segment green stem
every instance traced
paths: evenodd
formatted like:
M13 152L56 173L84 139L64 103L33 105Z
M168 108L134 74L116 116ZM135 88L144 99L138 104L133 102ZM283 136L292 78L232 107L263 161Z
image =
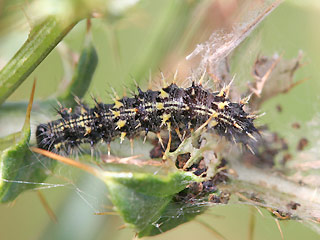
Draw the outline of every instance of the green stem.
M27 40L15 55L0 72L0 106L14 91L33 71L55 47L72 28L78 21L70 22L66 22L56 16L49 16L40 23L35 26L31 31Z

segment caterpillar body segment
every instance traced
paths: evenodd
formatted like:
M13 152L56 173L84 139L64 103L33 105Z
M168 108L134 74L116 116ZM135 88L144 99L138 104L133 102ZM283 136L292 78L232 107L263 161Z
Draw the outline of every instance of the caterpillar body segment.
M114 103L110 104L96 103L95 107L91 108L81 105L79 110L73 113L66 111L60 111L61 118L46 124L41 124L37 127L36 134L38 147L51 151L69 153L75 148L79 147L82 143L87 143L92 146L101 141L108 143L119 137L123 141L126 137L131 140L142 132L148 133L149 132L159 133L163 129L173 130L183 132L189 129L196 129L207 122L205 127L208 131L212 131L231 140L242 143L251 150L259 134L253 123L254 120L253 115L248 113L243 110L243 103L236 103L229 100L227 92L223 90L216 92L212 92L201 85L193 83L189 88L180 88L174 83L158 91L148 90L144 92L138 87L138 94L132 97L115 98Z

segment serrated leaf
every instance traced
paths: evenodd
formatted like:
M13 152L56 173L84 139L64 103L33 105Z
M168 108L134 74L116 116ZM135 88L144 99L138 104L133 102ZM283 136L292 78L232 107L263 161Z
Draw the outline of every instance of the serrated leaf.
M52 169L55 164L55 162L50 159L41 159L41 161L35 158L33 153L29 149L29 144L31 132L30 127L30 117L35 87L35 82L34 84L27 111L25 123L21 131L17 133L14 133L4 138L0 139L0 147L1 151L0 160L0 202L8 202L13 200L23 191L37 187L36 183L40 183L44 181L48 174L48 170Z
M174 195L186 188L188 184L198 180L196 176L186 172L180 171L176 171L167 175L168 176L155 175L151 173L113 173L112 176L108 173L105 182L108 188L110 198L118 213L123 217L124 221L136 230L140 237L154 235L161 233L161 231L156 227L156 223L160 220L162 216L171 211L176 205L172 205ZM176 224L175 226L165 226L168 230L180 224Z
M173 228L192 219L206 209L205 208L192 212L186 212L186 218L182 218L178 221L166 221L163 230L160 231L157 227L157 223L161 223L163 216L177 216L169 214L175 213L182 207L181 203L174 203L174 196L186 188L190 183L200 181L202 179L191 173L178 170L173 171L163 175L156 175L152 173L124 172L119 172L103 171L62 156L37 148L31 148L34 152L39 153L45 156L76 167L86 171L100 178L106 185L109 191L109 197L119 214L128 225L136 230L139 237L146 236L156 235Z
M107 185L116 183L130 188L137 192L139 192L146 195L163 197L167 196L171 196L181 191L191 182L198 180L192 173L181 171L176 171L167 175L168 176L157 175L146 173L115 173L111 175L108 171L107 176L105 181Z
M162 233L172 229L184 223L188 222L192 220L197 216L205 212L208 208L208 206L204 206L200 204L192 204L188 205L187 203L182 202L178 202L171 198L171 201L161 210L161 214L159 218L154 222L152 224L148 224L148 226L138 233L138 237L141 238L147 236L154 236Z

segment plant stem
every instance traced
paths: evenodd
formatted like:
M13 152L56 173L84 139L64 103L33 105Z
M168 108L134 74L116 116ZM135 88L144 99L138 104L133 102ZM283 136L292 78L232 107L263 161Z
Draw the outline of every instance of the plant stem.
M55 47L72 28L78 21L70 22L66 22L57 16L49 16L38 24L34 26L29 35L28 38L21 48L0 72L0 106L11 94L33 71Z
M236 171L238 175L237 177L232 179L230 186L227 186L228 190L239 196L241 202L259 206L274 210L278 210L290 215L290 219L307 220L315 222L318 222L320 218L320 197L316 190L309 186L304 186L298 183L293 182L278 174L271 174L270 171L264 171L253 167L249 168L238 163L232 165L232 169ZM289 206L293 203L298 203L299 205L295 209Z

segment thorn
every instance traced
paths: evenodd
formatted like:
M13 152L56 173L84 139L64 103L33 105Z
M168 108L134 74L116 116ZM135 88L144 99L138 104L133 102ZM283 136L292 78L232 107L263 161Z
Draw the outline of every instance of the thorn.
M133 240L138 240L139 238L138 233L135 233L135 234L132 239Z
M206 74L206 70L205 69L198 83L200 85L202 85L204 78Z
M128 87L125 88L130 92L128 93L132 96L135 96L136 95L134 90L132 90Z
M8 207L12 208L13 207L15 206L17 199L13 200L13 201L8 203Z
M252 92L251 94L250 94L246 97L244 97L244 98L240 100L240 104L246 105L246 103L247 105L250 100L253 94Z
M137 87L138 92L138 96L143 95L144 95L144 92L142 91L140 87Z
M130 138L129 142L130 140L131 154L132 156L133 154L134 141L133 138Z
M255 153L251 147L247 144L245 145L254 156L255 154Z
M55 214L49 205L46 199L40 190L38 190L36 191L38 196L40 200L42 205L53 222L55 223L59 222L57 220L57 218Z
M117 212L95 212L94 215L108 215L115 216L119 216L119 213Z
M127 226L128 225L124 224L120 226L119 225L118 230L121 230L127 228Z
M236 145L237 143L237 142L233 134L231 134L232 140Z
M225 96L225 87L223 87L220 91L218 95L216 96L221 97Z
M167 155L170 151L172 138L171 131L171 125L169 122L168 127L169 137L167 145L167 147L164 154L163 155L163 160L165 160L168 158L166 157Z
M235 79L236 75L234 75L232 79L228 85L227 84L226 91L226 98L228 98L230 91L232 85Z
M139 86L139 85L136 80L132 75L131 77L137 89Z
M42 155L53 159L71 166L73 166L83 170L95 176L100 177L101 175L100 171L99 171L95 168L89 165L84 164L66 157L64 157L55 153L51 152L41 149L34 147L30 147L30 150L34 152Z
M91 93L90 92L90 96L92 100L96 103L97 103L97 100L95 96Z
M89 33L92 25L91 20L88 16L86 23L86 29L87 35Z
M211 115L206 122L201 125L196 131L195 133L200 133L200 132L203 128L207 126L212 119L213 118L217 117L219 115L217 114L219 113L215 112L212 114Z
M176 128L175 131L177 134L181 142L182 141L183 141L182 135L181 134L179 128Z
M81 105L80 110L80 111L82 115L87 114L87 109L83 106L85 105Z
M205 221L201 220L197 218L195 221L197 222L211 233L213 234L213 238L215 239L222 240L226 240L226 238L212 227L212 226Z
M256 118L259 118L265 115L267 113L265 112L262 113L258 115L256 115Z
M79 97L76 96L75 95L74 100L78 105L82 106L82 103Z
M249 226L248 233L249 237L248 238L249 240L253 240L254 239L254 235L255 225L256 224L254 212L255 209L252 207L251 206L250 213Z
M173 83L176 83L178 73L178 69L176 69L173 80Z
M111 87L112 91L113 91L114 97L116 100L119 100L120 98L117 93L113 87Z
M260 207L254 206L258 213L263 217L264 217L264 215L260 209L258 208Z
M290 85L288 88L281 92L285 93L289 92L291 89L300 84L301 84L306 81L310 79L311 78L304 78L300 80L298 80L298 81L291 84Z
M278 63L279 63L282 58L283 53L275 59L270 67L267 71L262 77L258 76L254 76L257 77L257 81L255 83L256 86L254 87L249 85L250 90L258 97L260 97L266 82L269 78L271 74L275 68Z
M97 98L92 95L91 96L92 100L93 99L95 106L97 109L101 109L101 101L97 99Z
M91 140L90 147L91 161L93 161L94 149L93 145L94 145L92 141Z
M111 154L111 145L109 141L107 144L107 152L109 158Z
M135 129L137 129L141 127L141 123L138 123L135 127Z
M30 28L32 29L34 27L34 23L30 17L27 13L28 11L24 8L26 7L18 6L23 13ZM29 3L27 2L26 2L27 4Z
M128 88L124 87L123 88L123 96L126 97L127 95L127 90L126 89Z
M233 125L235 127L238 129L243 130L243 129L238 123L234 122ZM246 132L249 136L250 132L249 134ZM251 136L253 137L252 134Z
M152 88L152 76L151 69L149 69L149 76L148 85L148 89L151 90Z
M250 133L246 132L247 135L256 142L259 141Z
M245 117L248 119L256 119L261 117L265 115L267 113L263 112L265 113L262 113L258 115L257 115L252 114Z
M186 131L183 131L182 139L185 139L186 133Z
M275 219L275 221L281 236L281 239L284 240L284 238L282 230L278 219Z
M64 108L61 102L59 101L57 101L57 105L58 105L60 109L64 109Z
M231 85L232 85L235 78L235 76L234 76L228 85L223 87L220 91L218 95L216 96L228 98L230 91Z
M28 127L29 129L30 125L30 119L32 107L34 99L34 95L36 87L36 81L37 81L35 77L33 84L30 96L25 118L24 127Z
M215 85L221 81L218 77L218 76L212 73L208 73L208 74L211 78L213 82Z
M163 85L164 88L168 86L168 82L167 82L165 77L162 71L159 73L161 74L161 78Z
M161 136L159 131L157 134L156 134L160 144L161 144L161 145L164 151L165 149Z

